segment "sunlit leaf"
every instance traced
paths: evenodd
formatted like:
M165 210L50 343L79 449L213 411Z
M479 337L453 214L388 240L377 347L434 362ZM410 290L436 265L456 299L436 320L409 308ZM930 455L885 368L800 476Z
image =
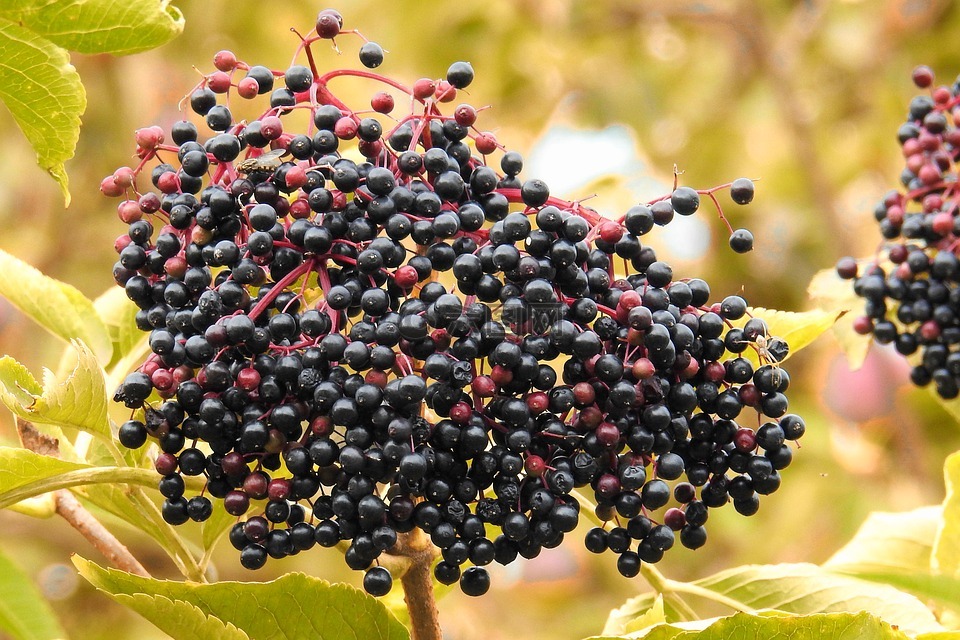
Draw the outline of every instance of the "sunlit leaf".
M946 494L943 504L942 515L933 545L933 552L931 560L931 566L937 573L951 577L957 577L960 566L960 452L955 452L946 459L944 466L944 473L946 489Z
M19 23L66 49L88 54L109 53L123 55L151 49L166 43L181 33L184 25L183 15L166 0L60 0L53 2L46 0L4 0L0 16Z
M656 640L769 640L773 638L782 638L792 640L907 640L908 636L903 631L876 617L864 612L856 613L839 613L792 616L776 613L757 615L740 613L727 617L691 623L661 624L638 632L617 636L603 635L590 640L615 640L621 638Z
M203 522L202 527L202 544L204 549L208 550L212 549L232 525L237 521L237 517L226 512L222 501L216 500L213 504L213 512L210 518Z
M626 623L623 630L628 633L637 632L655 625L666 623L663 600L662 596L658 595L651 608L639 616Z
M23 406L31 406L36 397L42 394L43 389L26 367L11 357L4 356L0 358L0 399L6 407L19 409Z
M96 312L107 330L113 346L112 358L108 359L111 365L132 351L137 344L144 338L144 333L138 330L135 323L135 318L138 308L126 295L124 290L119 287L111 287L93 302Z
M68 342L78 338L88 345L102 362L109 362L113 349L109 333L98 315L93 303L74 287L49 277L9 253L0 250L0 294L47 331ZM2 30L0 30L0 70L2 66Z
M0 97L36 152L38 165L50 174L60 186L65 202L69 204L68 180L64 163L73 156L79 135L80 117L86 107L86 96L78 74L70 62L67 51L22 25L5 18L0 18ZM60 314L69 315L60 308ZM51 301L45 300L54 309Z
M802 312L790 312L757 307L748 309L748 314L732 324L742 328L751 317L764 320L769 330L769 337L779 337L789 344L789 351L784 360L809 345L818 337L831 328L843 313L842 311L833 311L813 310ZM754 349L751 342L751 347L746 349L741 355L752 362L755 367L762 363L767 365L771 360L767 354L762 354L760 348Z
M73 342L73 349L77 364L60 378L48 370L44 371L43 384L38 393L35 380L31 381L23 367L8 357L0 358L0 401L17 416L35 423L50 424L90 433L110 441L112 436L107 414L107 400L103 374L95 357L83 343Z
M43 495L25 499L8 507L9 510L27 516L40 519L45 519L53 517L56 513L56 499L54 494L45 494Z
M90 484L129 484L152 487L156 485L156 474L153 470L121 467L96 467L42 455L26 449L13 447L0 447L0 508L4 508L20 501L52 491Z
M149 619L154 616L168 620L170 625L165 631L172 637L177 639L204 640L250 640L248 635L231 624L205 613L198 607L190 603L161 596L144 594L120 594L113 596L116 601L137 612L149 611L150 615L143 614Z
M934 574L928 570L920 569L913 573L908 573L896 571L878 572L861 571L856 574L857 578L887 585L894 587L902 592L909 593L926 601L932 601L950 610L956 614L960 614L960 579L953 577Z
M850 541L830 557L822 566L829 569L855 575L862 573L891 572L912 573L921 572L926 573L929 568L934 541L941 518L941 506L927 506L907 512L896 513L876 512L870 514Z
M854 293L852 281L842 279L837 275L836 269L823 269L815 275L808 286L808 295L825 311L846 311L843 317L839 319L833 327L834 334L846 356L851 370L859 369L863 364L872 341L871 337L858 334L853 328L854 319L863 314L864 301Z
M14 640L43 640L66 639L66 634L60 625L55 614L34 583L6 554L0 553L0 636Z
M75 555L74 562L81 574L96 587L113 596L140 594L163 597L176 603L181 602L197 608L205 615L215 617L259 640L292 640L298 638L310 638L318 640L408 640L409 633L377 600L347 584L334 584L302 574L288 574L274 581L263 583L220 582L212 584L184 583L143 578L112 569L105 569ZM131 606L165 632L176 638L220 638L212 635L181 636L178 617L158 612L149 598L130 601L118 600ZM186 612L192 619L196 620L196 613ZM288 611L291 615L277 615Z
M822 565L825 569L892 586L927 600L931 600L956 611L960 611L960 581L950 575L939 575L930 569L938 530L942 530L941 506L930 506L903 513L872 513L851 540Z
M132 497L133 488L125 485L107 484L95 484L76 487L73 491L79 497L100 508L146 534L163 546L166 540L166 534L158 523L149 514L144 512Z
M66 461L48 456L42 455L26 449L14 447L0 447L0 497L18 488L73 471L92 468L87 465Z
M910 633L938 631L942 629L928 608L915 597L889 586L836 573L812 564L781 564L777 565L743 565L691 583L737 602L752 609L774 609L799 615L866 611ZM654 600L652 593L631 599L614 612L622 625L650 609ZM668 621L678 621L678 614L665 602L665 613Z
M949 414L960 424L960 398L950 399L945 399L937 393L935 385L930 385L928 389L932 398Z

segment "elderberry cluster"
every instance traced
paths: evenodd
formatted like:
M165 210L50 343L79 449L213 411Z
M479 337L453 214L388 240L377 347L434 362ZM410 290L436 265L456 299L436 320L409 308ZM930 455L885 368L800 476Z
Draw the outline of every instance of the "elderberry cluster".
M475 596L489 589L488 564L532 557L559 544L577 527L584 507L608 525L587 533L587 548L617 553L619 572L631 577L679 541L691 549L705 544L708 511L730 502L745 516L757 512L760 496L776 491L805 423L786 411L789 376L778 364L788 351L738 295L714 304L706 281L678 277L641 238L657 226L697 212L704 193L719 207L716 191L680 187L649 204L634 206L618 221L552 196L543 180L519 178L524 159L475 127L478 109L466 104L442 111L474 77L471 65L457 61L442 80L420 79L410 87L365 69L319 72L310 46L344 33L340 14L326 9L301 45L309 65L273 71L218 52L215 67L188 98L190 107L212 133L202 138L193 120L182 119L166 131L155 126L137 132L139 167L119 169L100 185L105 195L125 197L117 211L129 230L118 239L114 277L137 307L136 324L148 334L152 355L118 387L115 398L134 411L118 437L130 449L157 441L163 518L174 524L207 519L215 499L239 519L228 535L249 570L314 547L344 545L347 565L366 572L363 586L375 596L388 592L393 578L377 559L404 546L403 534L424 535L441 551L434 576ZM379 84L369 109L348 107L330 90L330 82L346 75ZM249 121L233 117L230 102L270 94L267 110ZM739 205L753 200L753 182L743 178L723 187ZM383 50L368 41L359 56L367 68L380 66ZM183 476L203 477L203 493L187 497ZM738 251L748 250L753 236L737 231L731 241Z
M919 387L934 383L937 393L946 400L960 396L960 265L957 258L960 223L957 184L960 149L960 78L950 86L934 86L934 76L929 67L921 66L913 71L915 85L930 92L911 99L906 119L897 133L906 164L900 176L901 189L888 192L873 210L884 240L874 260L862 265L850 257L838 260L837 271L842 278L853 280L855 293L865 301L865 313L854 320L854 328L860 334L873 336L879 344L892 344L899 353L912 359L911 381Z

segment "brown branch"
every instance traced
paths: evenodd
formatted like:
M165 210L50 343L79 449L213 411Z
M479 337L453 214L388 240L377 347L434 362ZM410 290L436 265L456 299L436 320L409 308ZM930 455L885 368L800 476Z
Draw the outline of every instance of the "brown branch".
M115 568L143 577L151 577L147 571L125 546L94 517L77 499L69 490L63 489L54 493L56 508L56 513L62 517L97 549Z
M416 528L408 534L402 534L395 548L391 551L393 555L403 555L411 560L401 579L404 596L410 618L412 640L443 640L434 593L433 575L431 567L437 551L420 529Z
M152 577L129 550L89 512L69 490L63 488L53 493L55 504L55 511L95 547L115 568L144 577ZM39 454L59 459L59 444L57 439L42 433L28 421L17 418L17 429L22 445L27 449Z

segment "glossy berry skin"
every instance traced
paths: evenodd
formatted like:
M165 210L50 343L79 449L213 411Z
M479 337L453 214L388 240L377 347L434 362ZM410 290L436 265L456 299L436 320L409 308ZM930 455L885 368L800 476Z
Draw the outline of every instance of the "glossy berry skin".
M737 229L730 235L729 242L731 249L738 253L747 253L753 249L754 239L752 233L745 229Z
M472 596L480 596L484 594L489 590L490 584L490 580L488 572L484 568L474 566L465 570L461 576L460 581L461 590L467 595Z
M371 42L367 42L360 48L359 56L361 63L366 67L371 69L379 67L383 63L384 57L384 51L377 43Z
M374 567L366 571L363 580L363 586L365 591L371 595L378 597L387 595L391 589L393 581L391 574L385 567Z
M415 533L438 548L434 577L475 597L490 589L489 565L534 557L575 538L586 509L604 525L590 529L581 541L593 554L613 553L620 574L634 578L643 562L658 562L678 541L690 549L705 544L709 510L728 505L748 516L781 485L806 425L788 409L789 374L779 366L790 348L736 295L715 297L706 281L684 275L656 255L657 229L679 216L704 215L701 195L719 192L680 185L657 199L630 207L619 219L555 196L544 179L524 174L524 159L487 130L485 109L464 102L476 72L470 62L453 62L444 77L401 82L379 75L385 52L365 39L358 56L365 69L345 71L371 86L368 98L351 107L329 82L346 70L326 68L317 54L276 70L218 52L212 70L188 95L199 124L181 118L167 133L158 127L137 130L138 168L120 167L100 185L105 195L122 198L113 278L136 307L135 325L146 334L151 354L119 384L114 398L134 413L117 434L125 448L154 450L163 519L172 525L209 520L217 500L237 521L228 538L249 571L313 548L343 545L346 566L364 573L363 588L374 597L388 594L393 578L380 561ZM323 10L303 46L357 36L337 11ZM226 102L235 85L238 96L260 117L235 119ZM742 178L728 185L733 202L744 204L753 198L753 183ZM750 232L738 229L730 241L735 252L752 247ZM904 256L904 263L940 272L950 264L921 265L921 256ZM940 328L926 325L926 340Z
M744 205L749 204L753 200L755 192L754 182L746 178L739 178L732 183L730 193L731 197L737 204Z

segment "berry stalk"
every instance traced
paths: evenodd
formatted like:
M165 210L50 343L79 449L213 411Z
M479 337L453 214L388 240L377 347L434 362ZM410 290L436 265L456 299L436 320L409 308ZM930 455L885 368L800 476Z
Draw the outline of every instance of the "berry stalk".
M434 593L433 573L431 567L436 554L436 550L421 530L415 529L409 533L402 534L398 542L398 546L403 554L411 560L411 564L401 578L401 583L404 593L404 598L410 618L411 640L443 640Z

